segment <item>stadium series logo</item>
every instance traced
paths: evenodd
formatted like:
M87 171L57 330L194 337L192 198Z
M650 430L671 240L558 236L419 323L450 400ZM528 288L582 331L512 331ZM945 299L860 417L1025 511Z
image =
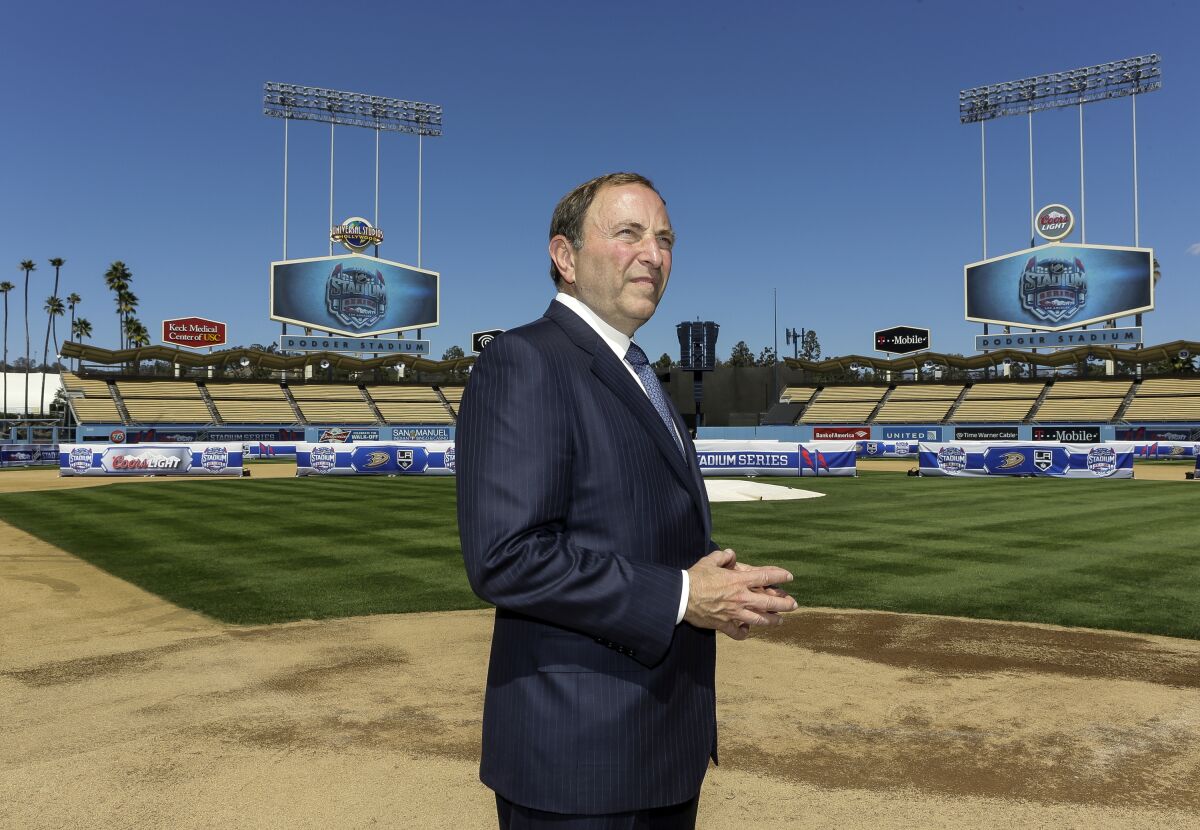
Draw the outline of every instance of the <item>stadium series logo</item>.
M330 445L319 445L313 447L309 454L309 459L310 467L318 472L324 474L334 468L336 457L336 452L334 447Z
M330 240L340 243L353 252L360 253L370 246L380 244L383 239L383 233L380 229L376 228L367 220L361 217L353 217L346 219L342 224L331 228Z
M456 454L455 447L448 447L444 454L444 464L445 468L451 471L455 471L456 467Z
M1103 476L1111 474L1116 468L1116 451L1111 447L1102 446L1089 449L1086 462L1089 470L1097 476Z
M954 446L944 446L938 450L937 457L937 463L938 467L952 473L960 472L966 468L967 464L967 455L965 451L962 447Z
M72 449L69 455L69 464L71 469L78 474L84 474L91 468L92 464L93 453L91 447L76 447Z
M380 321L387 312L387 300L386 289L382 272L376 269L374 273L358 268L344 268L340 262L329 276L326 287L326 308L340 323L359 330L371 327Z
M1048 259L1039 260L1034 255L1026 262L1019 284L1021 306L1039 319L1055 323L1071 318L1086 305L1088 289L1084 266L1078 257L1072 260Z
M201 465L210 472L220 472L228 467L228 451L226 447L222 446L215 446L211 447L206 447L201 454Z

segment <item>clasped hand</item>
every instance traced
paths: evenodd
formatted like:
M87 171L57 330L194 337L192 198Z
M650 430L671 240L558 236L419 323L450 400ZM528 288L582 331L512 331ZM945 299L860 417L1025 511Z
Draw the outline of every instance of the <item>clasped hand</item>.
M690 585L684 620L697 627L719 630L736 641L746 639L752 625L779 625L782 621L780 614L795 610L798 606L796 601L786 593L772 586L792 581L793 576L784 569L773 566L751 566L738 562L734 550L727 549L713 551L688 569Z

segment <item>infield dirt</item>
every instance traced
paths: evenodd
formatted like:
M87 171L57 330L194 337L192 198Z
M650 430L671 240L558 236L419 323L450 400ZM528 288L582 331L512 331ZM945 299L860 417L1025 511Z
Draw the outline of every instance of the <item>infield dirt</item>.
M227 626L167 603L7 525L0 524L0 708L5 720L0 752L0 827L241 828L469 828L494 826L492 796L477 780L479 724L492 614L488 611L383 616L257 627ZM1055 828L1200 827L1200 642L1023 624L809 608L790 617L781 628L740 643L719 638L718 687L722 765L710 770L702 793L700 827L715 830L764 824L788 828ZM0 487L17 483L11 472L0 475Z

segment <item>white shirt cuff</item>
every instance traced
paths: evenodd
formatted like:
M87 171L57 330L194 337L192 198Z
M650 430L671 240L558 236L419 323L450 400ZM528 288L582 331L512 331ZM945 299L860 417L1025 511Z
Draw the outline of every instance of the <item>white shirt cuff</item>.
M690 578L687 571L683 569L682 573L683 577L681 595L676 622L677 626L683 620L687 605L690 589Z

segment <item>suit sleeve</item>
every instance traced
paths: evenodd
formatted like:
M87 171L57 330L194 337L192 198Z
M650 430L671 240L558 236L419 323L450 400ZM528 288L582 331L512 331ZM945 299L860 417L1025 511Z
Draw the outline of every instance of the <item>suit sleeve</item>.
M458 516L463 555L470 584L478 596L500 607L627 647L635 659L649 666L660 661L671 643L682 586L682 573L676 568L630 559L613 550L589 550L574 543L565 529L572 496L574 431L571 394L563 373L571 371L562 355L536 348L515 332L495 338L476 363L460 410L456 433Z

